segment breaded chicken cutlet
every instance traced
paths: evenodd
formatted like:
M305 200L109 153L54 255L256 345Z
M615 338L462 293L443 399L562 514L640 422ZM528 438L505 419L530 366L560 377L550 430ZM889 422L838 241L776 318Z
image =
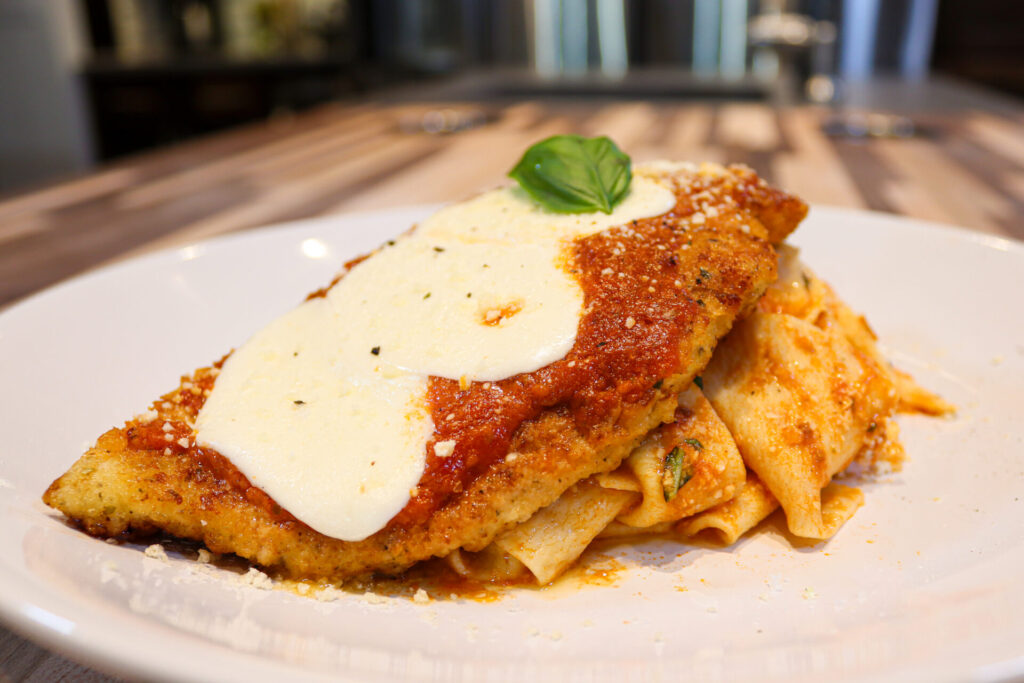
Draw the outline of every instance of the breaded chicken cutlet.
M91 536L127 539L157 532L202 542L213 552L236 554L285 577L341 580L374 572L398 573L417 562L460 549L482 550L501 532L525 520L585 477L615 469L648 432L674 417L678 397L706 365L719 339L751 308L776 277L776 245L806 216L806 206L798 199L771 188L746 167L655 165L642 172L671 188L676 205L666 213L637 220L573 240L569 265L582 290L584 304L574 344L566 356L537 370L486 383L430 376L427 395L434 426L422 476L405 505L384 527L361 540L343 540L320 533L292 515L216 450L197 442L193 425L218 380L222 362L183 378L177 389L155 401L149 411L108 432L45 492L43 500Z

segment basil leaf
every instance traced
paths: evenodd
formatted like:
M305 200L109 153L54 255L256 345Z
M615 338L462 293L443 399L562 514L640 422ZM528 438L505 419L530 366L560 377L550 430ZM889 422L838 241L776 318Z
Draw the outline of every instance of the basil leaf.
M692 464L680 447L676 446L668 454L664 462L663 479L663 492L665 501L669 502L677 495L679 491L692 477L694 473Z
M508 175L519 182L525 191L539 203L551 211L562 213L585 213L597 211L610 214L613 208L627 193L632 179L630 159L608 137L586 138L576 135L558 135L546 139L530 147Z

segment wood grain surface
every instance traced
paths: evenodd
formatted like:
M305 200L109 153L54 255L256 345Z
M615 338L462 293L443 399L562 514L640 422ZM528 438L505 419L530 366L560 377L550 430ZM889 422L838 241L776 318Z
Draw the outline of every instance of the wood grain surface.
M527 144L560 131L610 135L637 160L665 158L746 163L773 182L814 203L879 210L957 225L1019 239L1024 236L1024 137L1019 120L979 111L914 117L922 135L908 139L842 139L825 136L821 126L829 111L806 108L774 110L759 104L681 105L625 102L605 105L527 103L498 108L470 104L442 106L463 113L484 112L493 119L484 125L450 135L433 135L415 128L424 115L441 110L441 105L331 105L303 115L269 122L126 161L83 177L0 201L0 305L14 301L61 280L110 261L262 225L324 214L458 199L500 183Z
M14 302L61 280L120 259L268 224L326 214L460 199L500 183L527 145L546 136L563 132L610 136L637 161L662 158L746 163L774 183L814 203L877 210L951 224L1006 237L1024 240L1024 114L967 110L913 115L919 135L906 139L856 139L827 137L821 124L834 113L816 108L773 109L759 104L683 104L663 102L530 102L504 106L480 104L332 104L295 117L281 118L127 160L65 182L0 200L0 307ZM68 661L0 628L0 681L114 680ZM430 134L421 124L445 109L466 120L485 116L487 123L447 135Z

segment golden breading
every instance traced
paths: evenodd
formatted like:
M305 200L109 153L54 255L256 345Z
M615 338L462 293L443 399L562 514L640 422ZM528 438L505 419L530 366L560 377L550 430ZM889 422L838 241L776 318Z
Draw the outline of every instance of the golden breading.
M201 369L153 406L153 413L110 431L45 492L44 499L91 535L117 537L158 531L203 542L213 552L234 553L287 576L340 579L372 572L398 572L423 559L447 555L456 548L481 551L501 532L523 522L584 478L616 468L645 434L674 415L679 392L689 386L735 319L750 309L775 277L775 253L771 245L782 240L807 213L801 201L768 187L746 168L705 167L698 173L681 169L672 176L679 203L672 214L615 229L578 244L575 257L582 271L587 315L582 323L608 335L609 342L591 343L584 361L622 373L638 368L633 380L590 383L598 388L553 401L514 427L502 457L470 472L433 500L427 516L408 509L380 531L361 541L346 542L319 534L277 506L218 454L195 446L190 427L216 377L216 369ZM631 273L673 273L676 279L662 279L657 300L685 311L687 315L659 315L645 292L656 288L646 280L628 296L613 292L591 298L587 268L597 268L611 252ZM546 368L509 380L538 395L558 383ZM657 365L637 349L653 349L673 362ZM171 439L160 442L158 425L167 422ZM675 336L643 335L647 325ZM607 321L628 319L638 324L616 328ZM612 239L626 244L625 254L608 247ZM653 259L658 244L673 246Z

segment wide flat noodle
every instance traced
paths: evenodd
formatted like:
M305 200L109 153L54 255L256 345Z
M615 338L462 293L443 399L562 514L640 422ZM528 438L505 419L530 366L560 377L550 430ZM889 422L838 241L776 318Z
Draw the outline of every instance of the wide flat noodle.
M863 504L864 500L863 494L859 489L832 482L821 493L822 516L824 531L824 538L829 538L835 535L838 531L853 515Z
M880 372L886 374L895 387L899 400L898 410L902 412L918 412L930 415L946 415L955 412L955 407L937 395L923 388L908 374L892 367L877 346L877 337L864 316L854 312L839 298L831 287L815 275L799 258L799 250L784 243L776 248L779 257L777 281L768 290L759 303L759 309L766 312L785 313L809 322L820 322L823 314L835 322L846 339L858 352L867 356Z
M607 489L587 480L573 486L552 504L540 510L525 522L499 535L493 542L494 546L523 563L533 574L539 584L547 584L560 574L579 557L595 537L624 509L636 503L637 493Z
M936 394L923 388L908 374L892 368L892 373L897 389L900 401L898 408L899 412L921 413L934 416L949 415L954 413L956 409L954 405L946 401Z
M490 582L497 581L514 581L524 577L529 574L529 570L518 560L491 543L480 552L471 552L460 548L455 550L444 558L447 565L460 576L474 580Z
M672 533L674 524L671 522L663 522L645 527L636 527L625 524L618 521L612 521L597 537L601 539L610 539L643 536L648 536Z
M778 508L779 503L765 484L759 480L754 472L748 472L746 482L736 497L695 516L681 521L675 527L675 531L684 536L690 537L707 530L723 545L730 545Z
M674 421L657 429L612 473L597 475L596 482L607 488L639 492L643 497L640 504L620 515L616 521L632 527L649 527L666 522L672 522L697 513L733 497L744 483L745 467L734 440L708 401L696 386L692 386L679 395L679 406ZM666 492L666 458L676 447L685 459L686 481L675 491Z
M753 473L749 473L746 484L739 494L731 500L677 524L674 531L684 536L691 537L703 532L712 534L715 541L723 545L730 545L766 518L779 507L779 503L764 484ZM821 490L821 505L823 537L828 538L836 534L843 524L850 519L863 503L863 493L857 489L833 482Z
M789 315L756 313L738 325L722 345L703 376L709 399L732 433L749 467L756 472L784 507L791 532L801 537L824 538L825 531L821 516L820 491L857 453L872 419L893 409L893 399L887 399L891 384L869 393L868 373L836 331L823 330Z
M784 508L790 531L800 537L827 538L830 532L822 517L820 490L862 450L879 424L893 413L899 400L887 365L881 359L867 325L854 324L856 317L835 297L834 292L800 265L793 251L783 251L780 280L769 289L755 313L738 324L718 348L704 374L706 394L736 440L747 466L754 470ZM845 331L851 328L852 340Z

